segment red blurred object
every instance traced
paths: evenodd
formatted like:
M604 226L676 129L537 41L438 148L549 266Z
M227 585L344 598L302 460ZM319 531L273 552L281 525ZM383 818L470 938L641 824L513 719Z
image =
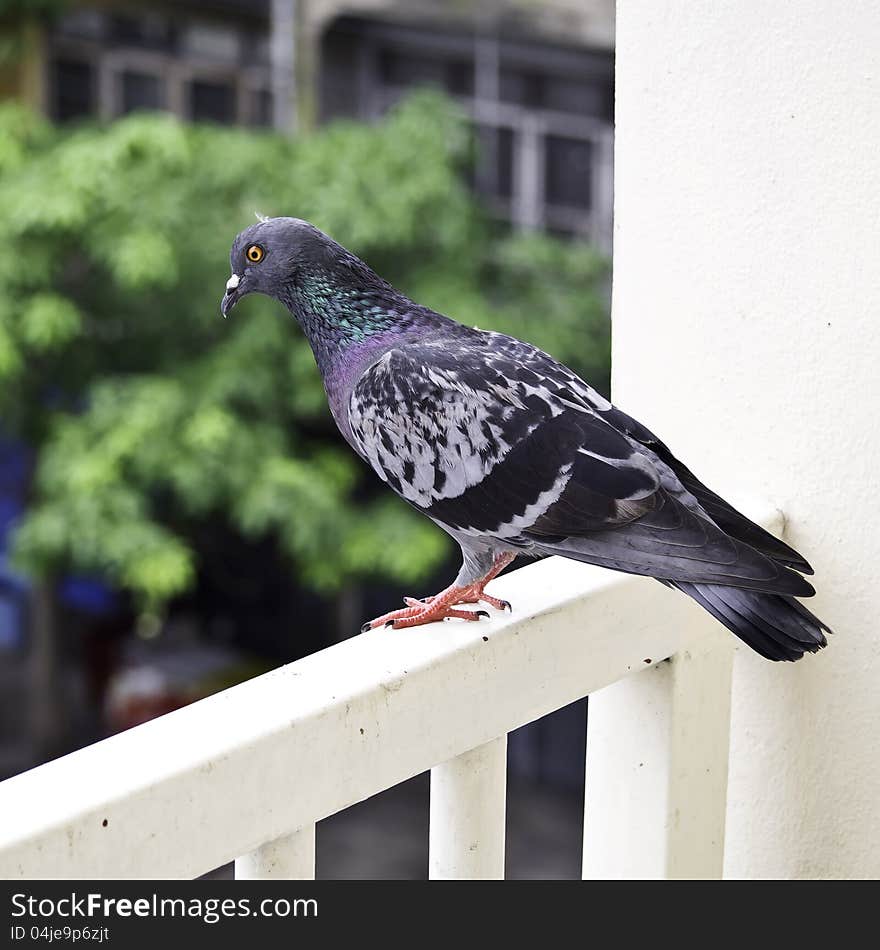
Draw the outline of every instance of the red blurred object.
M128 658L111 676L108 682L104 710L105 728L111 733L122 731L184 706L263 671L264 667L237 651L223 646L193 642L183 644L161 641L151 644L136 644Z

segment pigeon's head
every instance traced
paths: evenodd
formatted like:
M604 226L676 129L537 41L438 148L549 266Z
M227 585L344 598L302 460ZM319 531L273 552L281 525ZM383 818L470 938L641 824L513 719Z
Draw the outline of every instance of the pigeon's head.
M333 269L336 263L351 255L325 234L307 222L296 218L279 217L263 219L239 233L233 243L230 256L231 273L221 304L221 312L225 316L244 295L255 292L287 302L291 286L296 283L298 276L309 270L322 269Z

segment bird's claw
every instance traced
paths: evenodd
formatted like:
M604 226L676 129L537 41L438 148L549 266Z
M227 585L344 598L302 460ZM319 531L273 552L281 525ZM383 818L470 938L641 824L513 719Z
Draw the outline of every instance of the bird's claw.
M483 591L479 593L478 599L490 605L498 610L512 612L512 606L509 601L491 596Z
M457 609L463 605L473 605L483 602L498 610L513 611L509 601L494 597L485 592L484 585L496 575L493 573L481 580L466 586L451 586L437 595L423 598L403 597L405 607L392 611L364 624L361 628L362 633L381 626L400 629L453 618L468 621L477 621L491 616L485 609L470 610ZM500 562L501 568L513 558L505 558Z
M421 611L414 612L409 615L395 619L386 622L385 626L390 626L394 629L402 629L441 620L458 619L471 622L490 617L488 612L483 610L474 611L457 609L453 606L433 605L429 604Z
M475 611L458 609L459 605L465 603L475 603L477 599L471 600L463 600L459 597L439 596L422 600L408 597L403 599L407 606L401 609L390 612L364 624L361 628L362 633L381 626L387 628L400 629L441 620L456 619L467 621L474 621L490 617L488 611L481 609Z

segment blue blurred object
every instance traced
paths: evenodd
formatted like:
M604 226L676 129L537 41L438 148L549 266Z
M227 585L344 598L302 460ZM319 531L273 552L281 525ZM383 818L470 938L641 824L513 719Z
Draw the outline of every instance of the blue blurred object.
M24 593L20 588L16 588L14 580L10 582L5 563L0 560L0 650L12 650L21 646L24 632Z
M20 445L0 437L0 649L14 649L21 646L24 638L25 606L27 586L23 579L9 567L6 556L7 538L12 523L22 512L24 487L28 464L27 453Z
M100 581L91 578L74 576L64 578L59 587L59 597L62 604L91 614L100 615L110 612L117 608L119 603L119 596Z
M8 537L13 524L24 512L26 482L30 461L28 449L18 442L0 437L0 649L15 649L22 646L25 635L26 605L29 588L27 581L12 569L7 558ZM59 590L59 597L64 606L95 615L108 613L118 606L118 595L98 581L90 578L69 577L62 580Z

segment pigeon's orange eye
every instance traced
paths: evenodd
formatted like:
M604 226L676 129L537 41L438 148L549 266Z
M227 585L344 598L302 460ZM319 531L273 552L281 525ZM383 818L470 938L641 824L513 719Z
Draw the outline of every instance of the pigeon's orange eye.
M264 249L259 245L255 244L248 247L246 253L247 259L252 263L258 263L264 258Z

